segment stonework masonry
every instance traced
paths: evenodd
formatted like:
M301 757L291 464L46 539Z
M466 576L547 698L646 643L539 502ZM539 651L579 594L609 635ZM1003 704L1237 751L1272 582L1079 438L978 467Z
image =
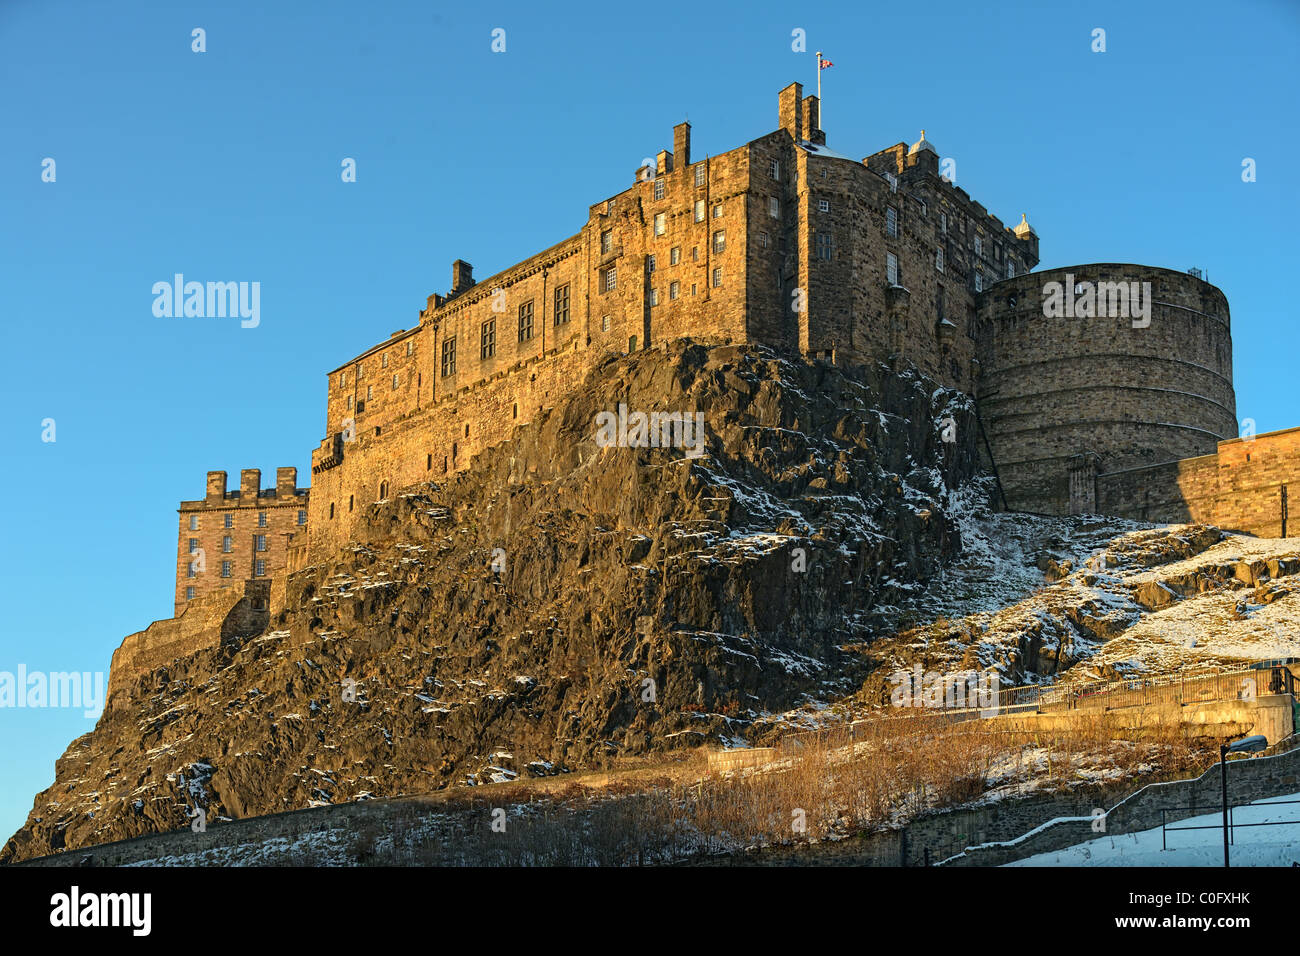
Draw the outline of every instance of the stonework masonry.
M915 366L939 382L977 397L985 447L1009 509L1056 514L1105 511L1162 520L1227 520L1251 529L1281 529L1274 501L1300 469L1291 439L1272 436L1255 451L1238 451L1228 303L1221 291L1195 275L1141 265L1101 263L1036 272L1040 240L1025 218L1009 228L951 181L926 134L857 160L832 150L820 125L819 101L794 82L778 93L778 129L717 156L692 159L690 124L674 126L671 146L633 174L631 186L589 206L578 231L525 260L479 281L468 261L455 260L448 292L427 296L414 327L398 331L327 373L325 437L313 451L311 495L281 469L274 491L261 491L246 470L238 493L224 492L224 473L210 473L207 498L181 504L175 608L225 585L294 570L348 541L365 508L404 486L449 475L552 405L606 358L686 337L709 344L761 344L810 359ZM1127 318L1048 318L1044 314L1045 285L1054 283L1150 282L1150 322L1138 328ZM204 550L208 571L190 578L190 547Z

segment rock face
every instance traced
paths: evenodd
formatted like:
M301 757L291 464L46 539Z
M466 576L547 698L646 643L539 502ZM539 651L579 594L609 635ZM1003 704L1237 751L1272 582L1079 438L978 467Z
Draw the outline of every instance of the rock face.
M363 540L289 577L261 634L213 633L210 645L125 681L93 732L76 739L56 765L56 783L37 797L29 821L3 848L3 862L187 825L195 807L210 820L600 766L610 760L739 735L759 715L855 692L873 664L860 648L888 626L892 610L961 547L943 502L978 470L973 410L966 398L909 373L789 361L761 348L676 344L610 359L592 370L582 388L445 483L411 487L367 507ZM702 412L708 443L698 458L679 448L599 447L595 416L622 403L632 412Z

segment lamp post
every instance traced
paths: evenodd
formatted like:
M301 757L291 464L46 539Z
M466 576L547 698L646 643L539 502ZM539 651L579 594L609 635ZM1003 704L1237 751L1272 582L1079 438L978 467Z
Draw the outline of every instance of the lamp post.
M1268 746L1267 739L1262 735L1253 735L1220 746L1220 753L1222 796L1223 831L1224 855L1224 868L1230 867L1229 856L1229 811L1226 769L1226 757L1228 753L1253 752L1263 751Z

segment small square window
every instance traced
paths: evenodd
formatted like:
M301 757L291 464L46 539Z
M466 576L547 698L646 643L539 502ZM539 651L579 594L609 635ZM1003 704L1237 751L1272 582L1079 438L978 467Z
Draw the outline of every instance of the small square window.
M228 578L232 577L232 562L227 560L222 562L221 571L221 576L224 578Z
M705 201L701 199L696 201L694 205L694 221L698 223L703 221L705 217Z
M258 527L267 527L267 512L258 512Z
M611 315L603 315L602 318L602 331L608 332L610 329L611 319Z
M255 570L254 575L260 577L266 575L266 563L264 559L257 559L255 562Z
M758 243L760 248L765 249L769 247L769 237L767 232L760 232L758 235Z
M714 205L712 209L712 218L720 218L722 215L722 204L719 203Z
M716 230L713 236L713 253L720 254L724 252L726 244L725 235L725 230Z
M298 510L297 515L297 524L301 526L307 523L307 510Z
M196 588L193 586L187 586L185 592L186 600L192 600L195 598Z
M771 159L769 165L769 170L771 178L775 180L780 180L780 164L778 159Z
M607 230L602 232L600 241L601 245L601 253L606 254L612 251L612 230Z
M780 214L780 205L778 197L769 197L769 213L772 218L779 218Z
M222 549L223 553L231 553L233 550L233 539L229 536L224 536L222 543Z
M680 282L676 281L670 282L669 291L669 296L670 300L678 299L680 294Z
M663 200L665 193L665 183L663 178L656 178L654 185L654 199L657 201Z
M819 211L824 213L829 212L830 208L829 200L818 200L818 207Z
M366 399L369 400L373 398L373 386L368 385L366 389Z
M680 247L673 247L670 251L670 265L677 265L680 261Z
M647 256L647 273L654 273L656 266L656 257L653 253Z
M892 192L897 192L898 182L897 177L891 173L886 173L885 177L890 186Z
M691 256L692 254L692 261L698 262L699 258L698 247L692 247Z
M658 293L657 289L653 288L650 291L650 305L653 307L658 305Z
M659 236L666 234L666 214L661 212L654 215L654 235Z
M233 527L233 515L228 513L223 516L224 522L224 527L228 529Z
M832 238L829 232L818 232L816 235L816 255L819 260L828 261L832 259Z
M601 273L601 291L607 293L615 290L617 286L617 275L616 266L610 266Z
M722 270L720 266L713 269L712 278L712 285L716 288L722 286Z
M199 529L199 519L197 515L191 515L189 518L189 530L194 531Z

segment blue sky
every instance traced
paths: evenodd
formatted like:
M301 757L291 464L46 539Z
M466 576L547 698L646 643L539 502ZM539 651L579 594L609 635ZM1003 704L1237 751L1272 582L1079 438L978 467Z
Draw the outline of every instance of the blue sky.
M777 128L777 91L793 79L815 86L814 54L791 51L796 27L835 64L824 75L824 122L830 147L856 157L926 134L958 167L958 183L1009 225L1025 211L1041 238L1042 267L1106 260L1205 270L1232 305L1238 414L1261 432L1300 424L1293 288L1297 191L1285 165L1300 153L1295 121L1300 5L1288 0L1087 3L784 4L756 2L690 5L374 2L95 2L0 0L0 274L11 390L0 420L4 451L0 480L0 670L105 670L123 636L171 614L177 501L202 496L206 470L296 466L307 483L311 448L323 437L325 372L394 331L413 325L428 293L448 290L451 260L465 257L483 277L577 231L589 204L625 188L642 159L670 146L673 123L691 120L694 157L721 152ZM93 726L78 710L0 709L0 840L20 825L68 742ZM194 279L260 281L262 321L154 318L151 287L179 271ZM340 181L343 158L357 160L357 182ZM1243 158L1257 161L1257 182L1241 182ZM1093 29L1106 29L1106 53L1091 52ZM191 52L193 28L205 29L207 52ZM493 29L505 29L506 52L490 51ZM56 420L56 442L41 442L43 419ZM55 159L56 182L41 182L44 158Z

